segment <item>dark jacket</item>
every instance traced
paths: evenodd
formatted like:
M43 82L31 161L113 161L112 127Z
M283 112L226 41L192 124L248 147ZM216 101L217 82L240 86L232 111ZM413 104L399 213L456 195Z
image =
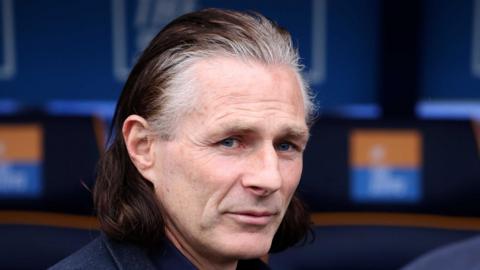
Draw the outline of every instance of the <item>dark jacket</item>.
M150 252L145 249L135 245L122 242L115 241L102 234L102 235L78 251L48 269L55 270L70 270L97 269L142 270L166 269L185 270L196 270L195 266L188 261L169 241L166 241L162 248L154 252ZM269 269L268 266L258 259L239 261L237 269L247 269L252 270L256 269L260 270Z

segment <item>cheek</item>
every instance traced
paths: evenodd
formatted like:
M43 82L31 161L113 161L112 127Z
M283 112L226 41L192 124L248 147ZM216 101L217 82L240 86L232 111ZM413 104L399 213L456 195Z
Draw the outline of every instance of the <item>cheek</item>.
M241 170L239 164L232 163L230 160L219 157L212 159L208 162L197 168L198 176L203 178L202 186L208 193L209 199L218 203L227 195L229 191L235 183L241 173Z
M220 156L216 156L197 168L198 177L201 177L202 190L203 216L206 220L214 221L218 216L218 214L224 210L226 205L231 205L232 201L236 201L240 197L238 193L239 189L238 180L241 177L243 170L242 162L226 157Z
M219 205L228 192L234 181L236 170L231 163L225 160L204 155L200 156L191 152L186 156L180 152L166 158L163 163L166 170L161 174L160 179L162 179L160 187L156 187L158 198L168 207L173 207L179 209L183 209L193 217L199 218L203 215L212 216Z
M195 165L191 163L183 153L182 151L179 151L174 143L165 143L166 146L157 152L158 162L155 167L156 174L155 189L158 199L168 213L176 209L184 209L185 212L191 212L199 203L192 203L193 201L197 202L197 196L199 192L197 192L198 186L195 182L193 173L195 170Z
M289 161L284 161L280 164L281 168L281 173L283 177L283 189L285 193L285 195L289 197L290 198L293 194L299 183L301 177L303 165L303 160L301 159L297 159L299 160Z

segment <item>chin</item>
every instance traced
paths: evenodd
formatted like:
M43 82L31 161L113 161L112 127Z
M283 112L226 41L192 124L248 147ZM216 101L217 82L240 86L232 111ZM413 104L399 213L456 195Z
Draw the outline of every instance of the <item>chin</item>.
M241 259L245 259L258 258L267 254L270 249L272 242L273 236L262 234L264 235L252 234L251 233L247 235L243 234L240 236L232 238L230 246L224 250L227 251L228 250L231 256Z

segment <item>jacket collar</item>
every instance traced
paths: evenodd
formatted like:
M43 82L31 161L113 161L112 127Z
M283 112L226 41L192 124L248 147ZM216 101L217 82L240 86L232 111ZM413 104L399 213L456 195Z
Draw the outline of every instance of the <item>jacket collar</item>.
M149 250L136 245L111 239L102 233L101 238L112 258L117 268L123 270L123 269L142 270L161 270L165 269L188 270L196 270L196 267L173 246L170 241L166 240L164 241L162 246L155 250Z
M124 270L128 269L137 270L145 269L146 270L154 270L156 269L148 257L146 250L135 245L123 242L116 241L107 237L102 232L101 238L112 258L117 268L117 269Z
M102 233L101 236L102 241L110 254L117 268L121 270L162 270L166 269L187 270L196 270L196 267L182 254L176 249L170 241L166 240L163 246L157 250L150 252L146 249L133 244L116 241L109 238ZM258 259L239 261L238 269L269 269L269 267L260 260Z

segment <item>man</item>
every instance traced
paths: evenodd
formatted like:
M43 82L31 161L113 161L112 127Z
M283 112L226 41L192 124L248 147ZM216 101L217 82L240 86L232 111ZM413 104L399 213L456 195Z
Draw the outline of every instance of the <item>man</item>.
M131 72L118 102L113 124L114 132L111 144L100 162L94 196L96 209L103 235L80 251L56 265L54 269L269 269L259 258L271 252L280 251L304 239L309 229L309 218L299 199L293 196L302 172L302 153L308 140L309 126L313 108L308 88L302 79L298 55L287 32L260 15L213 9L209 9L180 16L164 28L150 43Z

